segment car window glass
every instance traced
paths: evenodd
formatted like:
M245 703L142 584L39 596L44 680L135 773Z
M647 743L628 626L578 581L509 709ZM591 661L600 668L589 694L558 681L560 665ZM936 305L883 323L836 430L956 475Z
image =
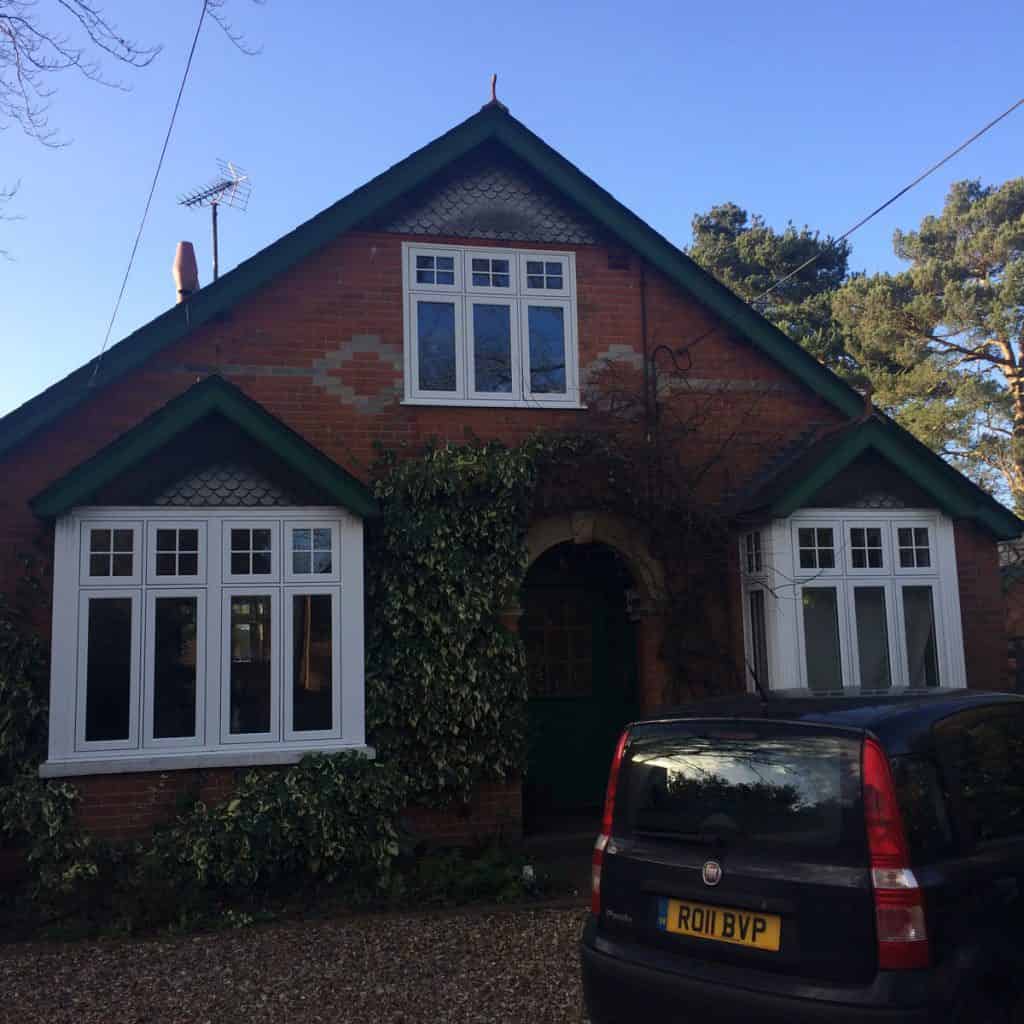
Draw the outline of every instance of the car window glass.
M1024 709L1017 706L975 709L954 716L935 727L940 750L950 772L950 782L957 787L968 833L978 843L1024 835Z
M694 724L688 727L653 728L635 736L630 745L621 792L628 829L635 833L698 841L825 850L850 841L848 820L859 797L859 742L852 738L781 727L719 727Z
M925 757L906 756L892 759L891 766L899 804L913 863L918 864L931 862L949 850L954 839L938 772L935 764Z

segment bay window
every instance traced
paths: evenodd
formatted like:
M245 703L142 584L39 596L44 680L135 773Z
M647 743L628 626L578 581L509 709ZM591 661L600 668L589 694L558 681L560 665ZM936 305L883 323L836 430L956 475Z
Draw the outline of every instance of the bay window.
M966 685L952 524L946 516L930 510L889 510L877 515L861 509L806 509L743 535L739 541L744 593L744 629L750 675L769 677L773 688L804 688L823 693L855 688L877 691Z
M406 401L416 404L464 405L579 406L579 390L574 254L570 253L403 244Z
M338 509L146 508L79 509L58 520L54 573L54 612L50 758L42 772L49 775L227 764L284 763L310 750L361 748L364 742L363 700L362 529L360 520Z

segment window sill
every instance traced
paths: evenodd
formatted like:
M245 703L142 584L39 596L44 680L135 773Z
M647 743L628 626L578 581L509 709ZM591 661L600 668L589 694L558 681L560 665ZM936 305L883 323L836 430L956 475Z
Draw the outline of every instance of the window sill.
M317 753L333 754L348 751L358 753L371 758L376 757L374 748L360 744L347 744L329 741L322 744L299 748L277 747L270 749L237 749L206 751L183 751L179 753L98 753L93 756L81 755L63 760L49 760L40 766L39 775L42 779L107 774L152 772L202 768L233 767L237 768L295 764L308 754Z
M580 401L546 401L534 398L529 400L513 399L504 400L500 399L430 398L406 398L401 401L401 405L412 406L492 408L542 410L583 410L588 407Z

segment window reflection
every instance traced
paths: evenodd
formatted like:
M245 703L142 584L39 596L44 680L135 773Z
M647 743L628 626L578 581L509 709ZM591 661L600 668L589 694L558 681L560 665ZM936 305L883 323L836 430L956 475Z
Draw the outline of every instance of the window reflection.
M230 730L232 734L255 734L270 732L271 723L272 661L271 596L232 596L230 606L230 647L231 651L230 682Z
M333 686L332 597L328 594L294 595L293 600L293 631L292 642L293 676L292 680L293 726L295 731L329 730L333 724Z
M194 737L196 732L197 626L197 597L156 597L154 619L153 738L179 738Z
M130 734L132 628L132 600L128 597L93 598L88 601L85 737L87 742L127 740Z

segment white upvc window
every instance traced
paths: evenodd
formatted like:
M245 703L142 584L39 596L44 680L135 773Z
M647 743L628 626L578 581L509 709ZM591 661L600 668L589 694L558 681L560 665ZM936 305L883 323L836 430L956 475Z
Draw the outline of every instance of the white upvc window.
M880 691L966 685L953 528L949 518L932 510L886 510L875 516L862 509L806 509L739 538L744 597L743 608L747 663L760 679L767 674L774 689L803 688L825 693L855 688Z
M337 508L239 509L98 508L76 510L58 521L55 548L50 753L44 776L239 764L287 763L312 750L364 749L362 523Z
M553 407L580 407L575 262L573 253L403 243L403 280L405 335L405 399L412 404Z

